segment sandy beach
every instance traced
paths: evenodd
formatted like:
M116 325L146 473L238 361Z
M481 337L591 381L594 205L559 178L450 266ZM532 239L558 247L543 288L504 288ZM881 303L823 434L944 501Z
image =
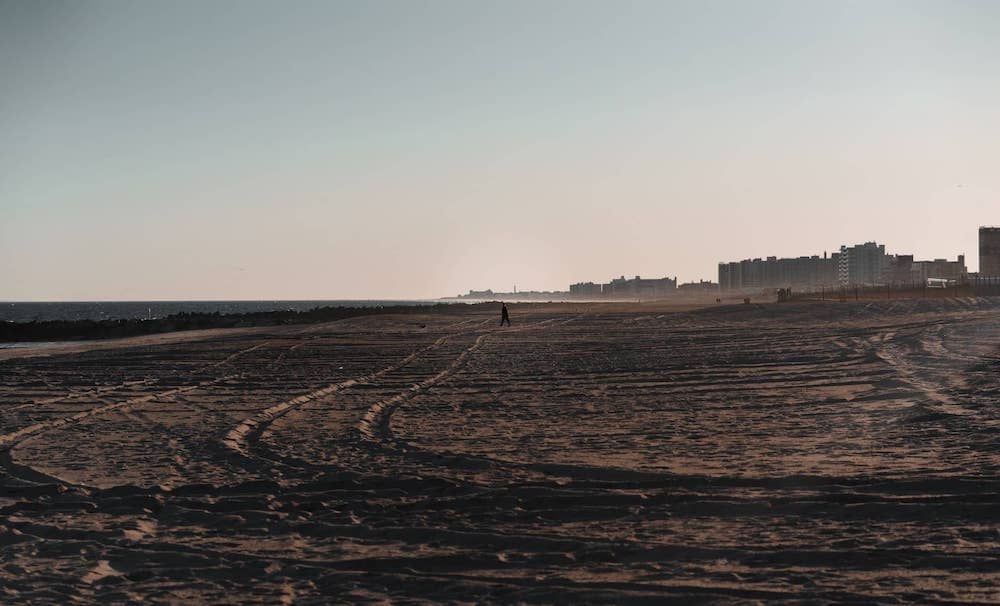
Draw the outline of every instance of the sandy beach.
M512 308L513 327L498 328L498 314L468 313L362 317L318 325L206 331L0 352L0 603L256 603L403 602L740 603L775 602L1000 603L1000 298L963 299L696 306L559 305Z

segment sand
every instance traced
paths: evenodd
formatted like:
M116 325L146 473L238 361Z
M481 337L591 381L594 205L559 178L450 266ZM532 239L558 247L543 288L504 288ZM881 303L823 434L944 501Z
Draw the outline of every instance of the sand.
M469 314L358 318L327 324L150 337L92 344L4 351L0 364L0 603L133 602L193 603L466 602L923 602L1000 603L1000 299L968 299L710 306L704 309L614 305L512 306L513 327L498 328L498 316Z

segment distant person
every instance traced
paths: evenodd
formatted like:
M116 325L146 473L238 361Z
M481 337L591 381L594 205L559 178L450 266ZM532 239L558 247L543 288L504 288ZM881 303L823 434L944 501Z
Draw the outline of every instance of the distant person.
M510 321L508 309L505 303L502 304L501 317L500 326L502 327L505 321L509 327L510 325Z

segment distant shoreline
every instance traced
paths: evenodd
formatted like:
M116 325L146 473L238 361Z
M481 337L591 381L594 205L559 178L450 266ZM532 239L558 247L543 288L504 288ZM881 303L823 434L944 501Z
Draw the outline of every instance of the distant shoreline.
M481 310L486 304L454 303L439 302L422 304L355 306L334 306L316 307L305 311L281 310L226 314L217 312L207 313L195 313L183 312L153 319L126 318L95 320L91 319L69 320L53 320L18 322L8 321L0 322L0 343L8 343L110 339L179 331L224 328L235 328L320 323L368 315L387 314L417 314L472 311Z
M85 320L158 319L181 313L218 313L223 314L289 311L303 312L320 307L343 307L347 308L389 306L424 306L436 304L439 300L369 299L318 299L314 300L280 299L261 299L257 300L174 300L96 301L0 301L0 321L26 322Z

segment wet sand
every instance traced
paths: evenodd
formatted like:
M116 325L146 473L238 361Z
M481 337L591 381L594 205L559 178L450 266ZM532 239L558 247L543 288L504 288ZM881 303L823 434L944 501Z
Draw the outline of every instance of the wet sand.
M322 603L396 600L410 602L789 602L1000 603L1000 298L740 305L682 309L618 305L513 306L511 328L497 328L498 315L373 316L317 325L219 331L0 353L0 603Z

